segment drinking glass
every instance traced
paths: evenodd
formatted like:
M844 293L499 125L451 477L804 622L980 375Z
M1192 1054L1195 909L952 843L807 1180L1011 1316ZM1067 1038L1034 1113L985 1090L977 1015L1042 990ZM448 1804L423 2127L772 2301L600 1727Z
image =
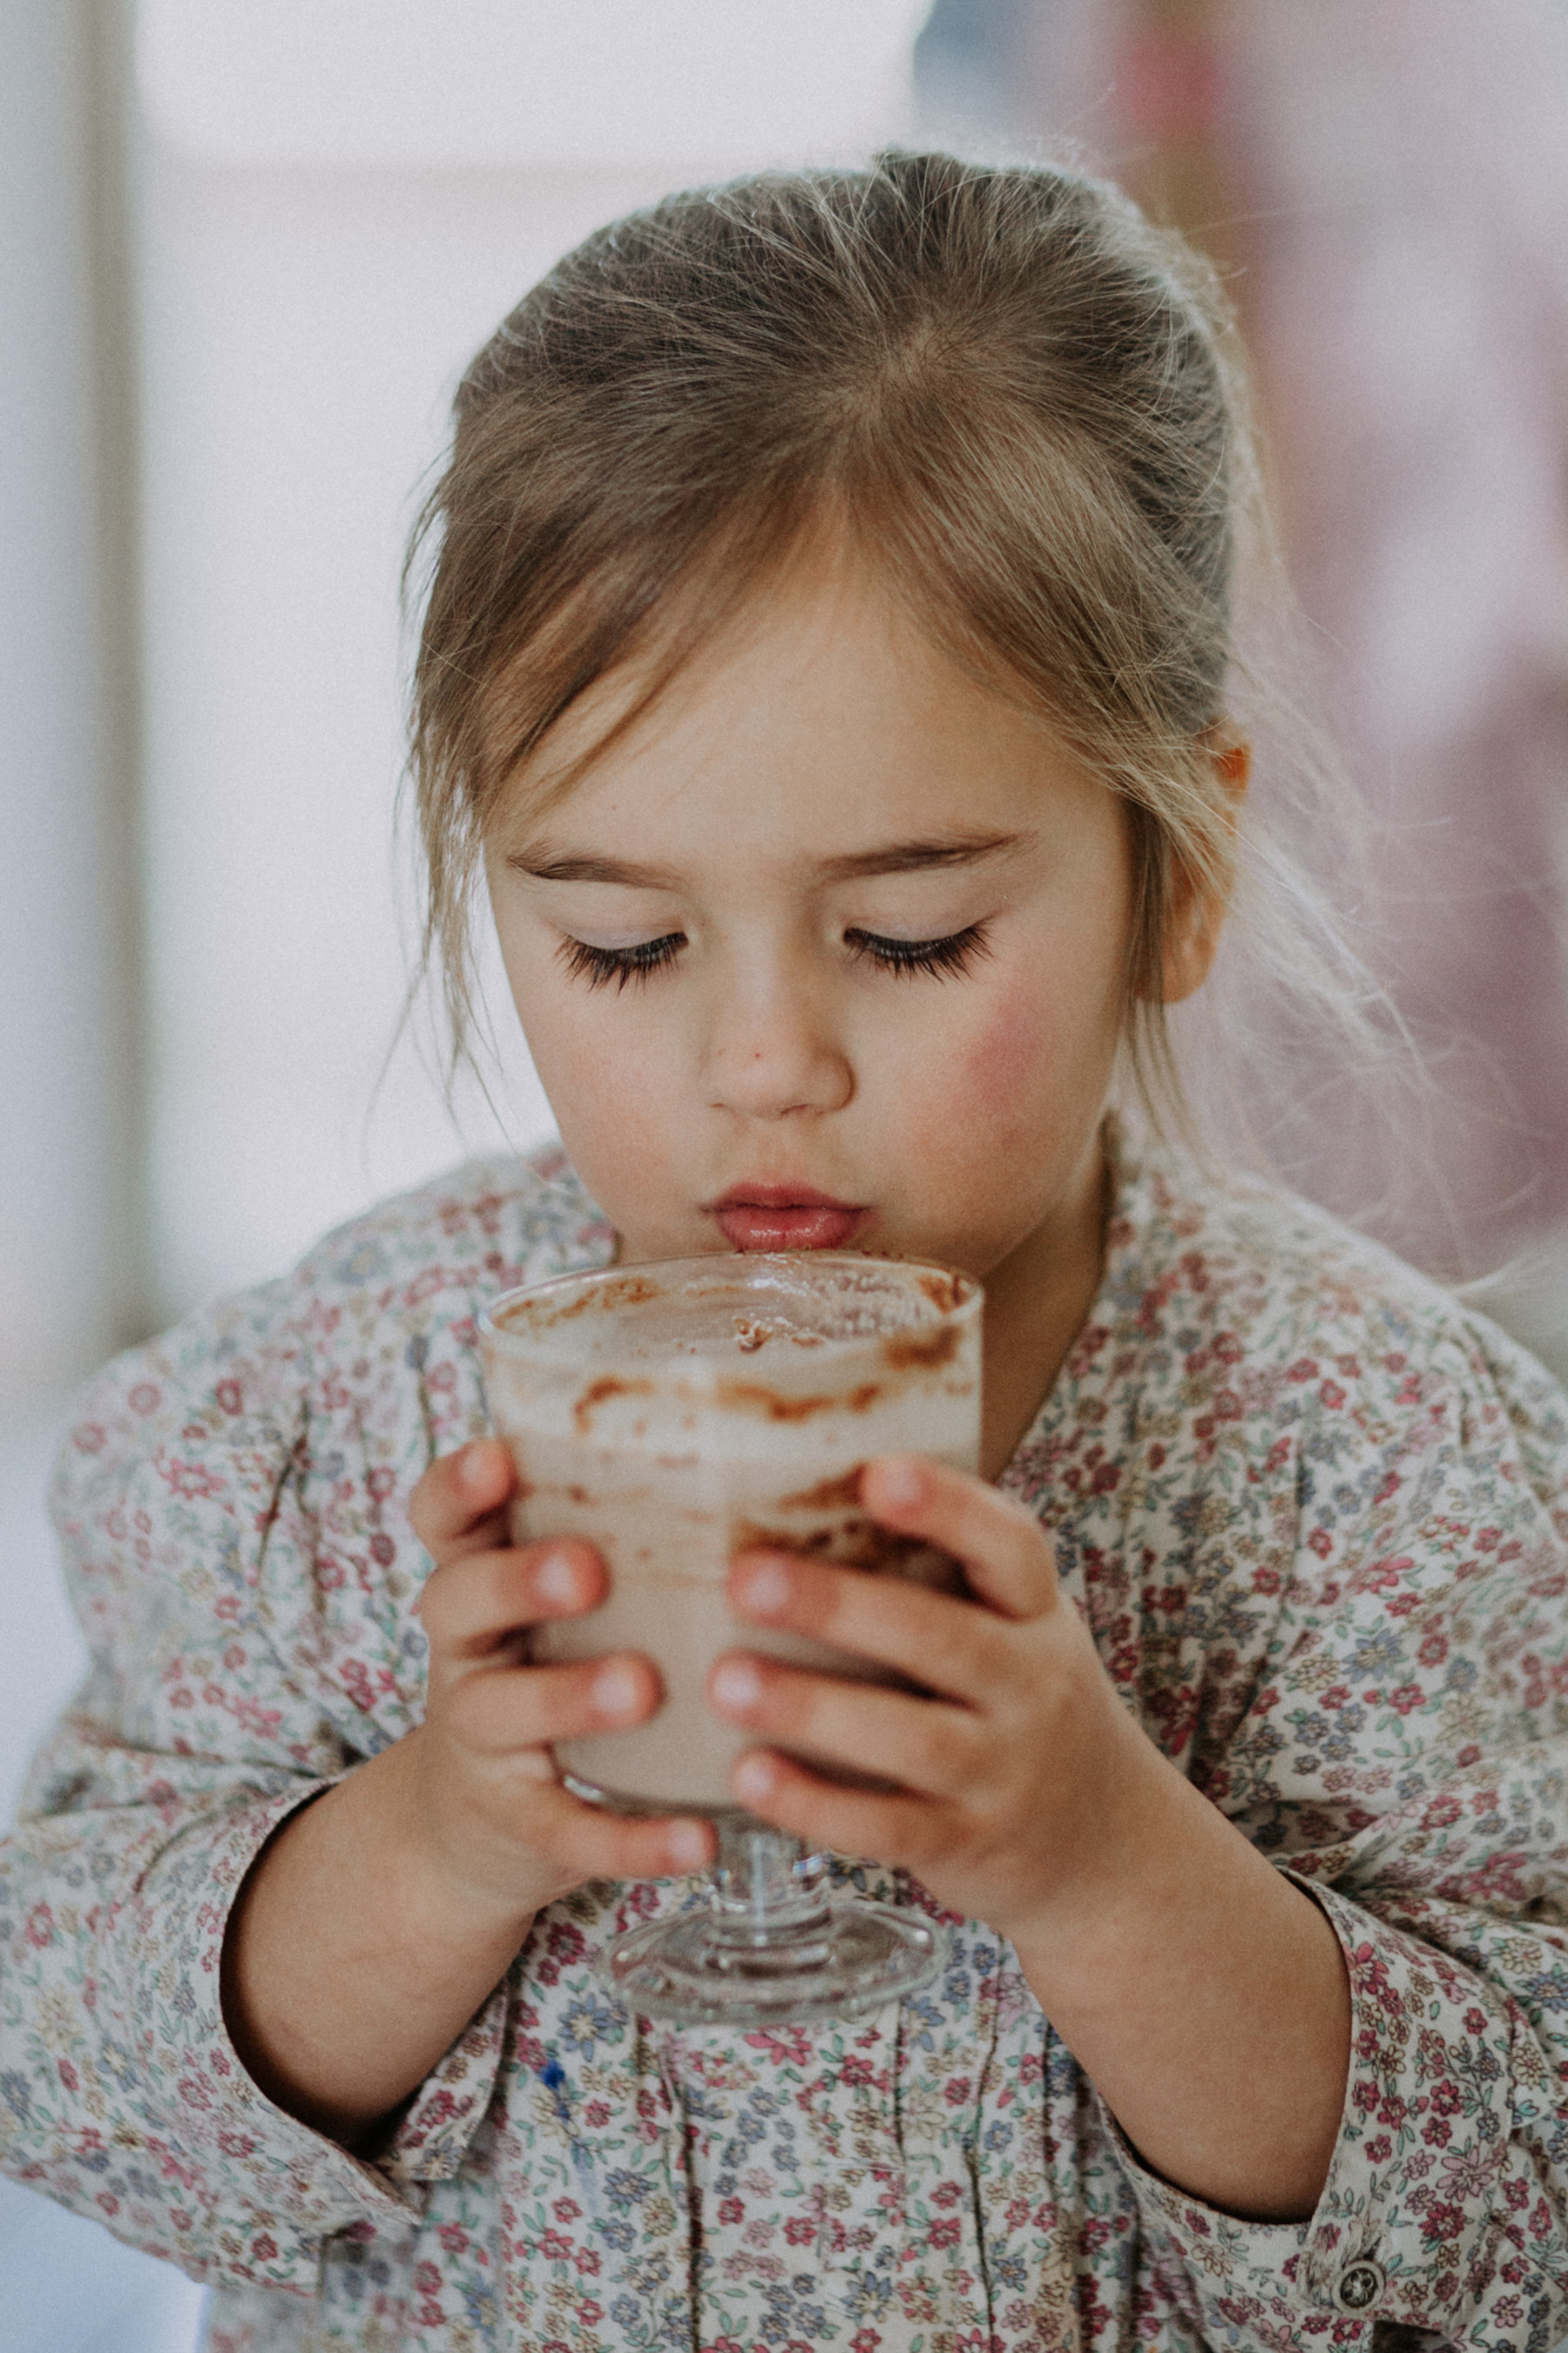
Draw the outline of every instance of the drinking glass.
M648 1654L662 1679L663 1703L646 1725L557 1743L556 1765L566 1786L588 1802L631 1814L701 1813L715 1821L719 1842L705 1906L641 1926L612 1943L602 1965L613 1987L634 2010L685 2022L748 2025L859 2014L927 1983L941 1966L939 1939L930 1924L889 1905L828 1895L826 1858L740 1808L730 1793L730 1766L756 1737L711 1714L703 1689L714 1660L737 1646L849 1680L910 1687L889 1670L814 1640L736 1620L724 1597L729 1565L742 1549L773 1544L876 1574L961 1590L963 1572L947 1555L871 1524L858 1504L859 1470L872 1455L913 1451L972 1471L979 1459L981 1290L972 1279L943 1267L832 1252L708 1256L573 1275L500 1296L479 1324L491 1416L517 1463L513 1538L578 1537L596 1547L608 1568L607 1598L594 1612L533 1629L531 1656L570 1661L625 1648ZM804 1750L805 1760L842 1781L856 1778Z

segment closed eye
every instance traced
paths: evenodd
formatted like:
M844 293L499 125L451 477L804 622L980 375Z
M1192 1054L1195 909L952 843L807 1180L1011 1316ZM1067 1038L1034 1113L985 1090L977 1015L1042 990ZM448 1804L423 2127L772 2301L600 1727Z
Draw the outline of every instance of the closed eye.
M613 984L621 991L630 983L642 983L658 970L671 964L686 943L685 934L677 932L624 948L603 948L569 936L562 940L559 952L571 976L585 979L591 989Z
M877 934L857 927L846 931L843 941L853 957L900 976L925 975L940 978L962 976L989 952L984 923L974 923L952 934L935 939L911 940ZM687 943L685 934L676 932L623 948L605 948L571 937L563 938L559 951L569 973L595 988L614 985L619 992L630 983L643 983L658 971L672 964Z
M856 927L846 931L844 940L852 955L899 976L928 975L940 978L961 976L989 953L985 924L977 923L944 938L910 940L878 935Z

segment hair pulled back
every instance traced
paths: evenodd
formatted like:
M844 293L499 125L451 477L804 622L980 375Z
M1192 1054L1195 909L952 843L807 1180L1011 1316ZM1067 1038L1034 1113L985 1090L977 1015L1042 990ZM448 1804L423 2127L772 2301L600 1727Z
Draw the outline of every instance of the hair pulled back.
M456 395L453 451L425 507L409 561L428 565L412 703L412 764L429 888L426 951L441 955L458 1039L469 999L466 920L481 844L520 769L575 697L631 654L668 652L660 681L826 512L838 520L921 626L970 671L1037 712L1126 803L1136 892L1127 983L1130 1042L1146 1094L1173 1083L1160 1003L1161 953L1186 889L1228 884L1235 817L1205 739L1221 717L1231 649L1230 593L1237 484L1252 479L1223 310L1210 272L1112 188L1060 169L978 166L939 154L888 153L869 168L770 174L674 196L590 236L532 289L471 363Z

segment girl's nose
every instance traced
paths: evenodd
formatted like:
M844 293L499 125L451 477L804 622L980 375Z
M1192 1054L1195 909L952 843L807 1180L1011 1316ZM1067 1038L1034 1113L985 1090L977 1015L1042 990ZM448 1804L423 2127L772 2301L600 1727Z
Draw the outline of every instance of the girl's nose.
M751 1119L776 1119L796 1113L829 1113L845 1107L854 1092L853 1065L824 1008L811 1004L805 993L776 985L760 990L733 990L715 1008L707 1042L708 1096L712 1105Z

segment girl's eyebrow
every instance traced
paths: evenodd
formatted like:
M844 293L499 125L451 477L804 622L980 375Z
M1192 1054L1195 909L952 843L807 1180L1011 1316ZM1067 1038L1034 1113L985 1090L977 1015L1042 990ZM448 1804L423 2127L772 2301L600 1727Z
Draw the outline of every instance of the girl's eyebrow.
M818 871L825 880L837 881L969 865L1016 846L1025 836L1014 833L996 835L952 834L939 839L890 843L864 851L818 861ZM669 891L679 889L682 879L674 870L591 855L553 854L542 850L510 853L505 863L540 881L607 883L645 890Z
M637 864L591 855L552 855L537 852L509 853L505 864L534 879L550 881L608 883L648 890L672 890L679 887L679 878L674 870Z
M1025 837L1018 833L990 835L953 833L936 839L889 844L866 851L821 861L820 871L827 880L842 880L969 865L1016 846Z

